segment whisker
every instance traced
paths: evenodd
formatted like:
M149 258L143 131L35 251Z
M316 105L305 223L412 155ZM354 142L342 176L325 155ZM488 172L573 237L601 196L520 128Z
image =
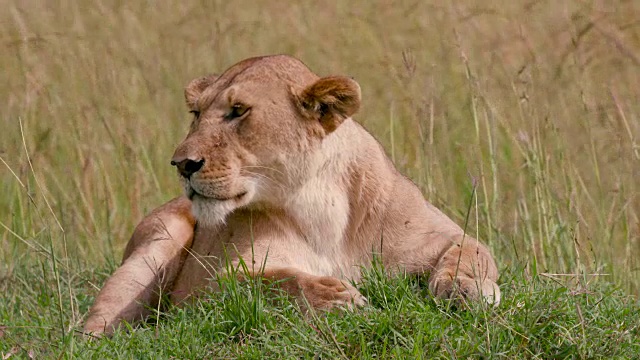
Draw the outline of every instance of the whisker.
M283 189L285 188L284 184L283 184L277 180L267 175L250 171L245 169L242 170L247 174L253 175L257 177L271 181L272 183L276 185L280 188Z
M249 166L244 166L243 169L248 168L259 168L273 171L278 173L281 175L285 176L285 174L281 171L272 167L263 166L257 165L247 165Z

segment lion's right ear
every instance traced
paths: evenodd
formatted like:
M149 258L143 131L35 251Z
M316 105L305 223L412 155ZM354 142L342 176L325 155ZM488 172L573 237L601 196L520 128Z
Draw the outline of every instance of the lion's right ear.
M319 121L327 134L333 132L345 119L350 117L358 111L361 101L361 92L360 87L356 81L348 77L340 76L323 77L303 90L301 94L297 96L298 104L308 116Z
M187 105L190 109L194 108L197 101L200 96L205 89L215 82L219 75L212 74L204 77L194 79L186 86L184 92Z

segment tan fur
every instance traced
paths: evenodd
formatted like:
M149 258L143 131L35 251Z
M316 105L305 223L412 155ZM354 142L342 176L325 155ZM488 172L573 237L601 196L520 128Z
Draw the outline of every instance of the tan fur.
M100 292L85 324L85 331L95 333L111 332L124 321L131 322L145 317L157 304L160 293L169 293L172 303L179 303L207 287L217 288L211 279L243 260L252 276L281 281L280 286L294 296L305 299L312 307L325 309L337 306L363 305L365 300L348 281L358 281L362 268L370 265L374 255L379 255L388 270L429 275L429 287L435 296L486 300L497 305L501 293L495 282L498 275L495 263L485 246L467 235L446 216L424 200L418 188L396 170L377 141L351 117L360 107L360 87L353 79L337 76L320 78L299 61L286 55L246 59L219 75L194 80L185 90L186 103L196 115L186 139L177 147L172 162L179 168L186 195L159 208L141 222L130 241L122 264Z

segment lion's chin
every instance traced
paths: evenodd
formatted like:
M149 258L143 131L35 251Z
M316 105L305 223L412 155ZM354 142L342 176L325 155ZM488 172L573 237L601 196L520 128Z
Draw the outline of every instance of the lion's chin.
M204 196L192 190L187 192L187 196L192 200L192 212L198 223L198 226L211 227L215 227L224 224L228 215L237 209L248 205L253 197L254 191L251 189L231 197L211 196Z

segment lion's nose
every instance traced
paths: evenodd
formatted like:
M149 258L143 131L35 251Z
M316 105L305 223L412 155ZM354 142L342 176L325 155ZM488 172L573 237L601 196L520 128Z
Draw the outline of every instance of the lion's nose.
M188 178L203 167L205 160L201 159L196 160L188 158L182 159L175 159L171 160L171 165L176 166L179 172L183 177Z

